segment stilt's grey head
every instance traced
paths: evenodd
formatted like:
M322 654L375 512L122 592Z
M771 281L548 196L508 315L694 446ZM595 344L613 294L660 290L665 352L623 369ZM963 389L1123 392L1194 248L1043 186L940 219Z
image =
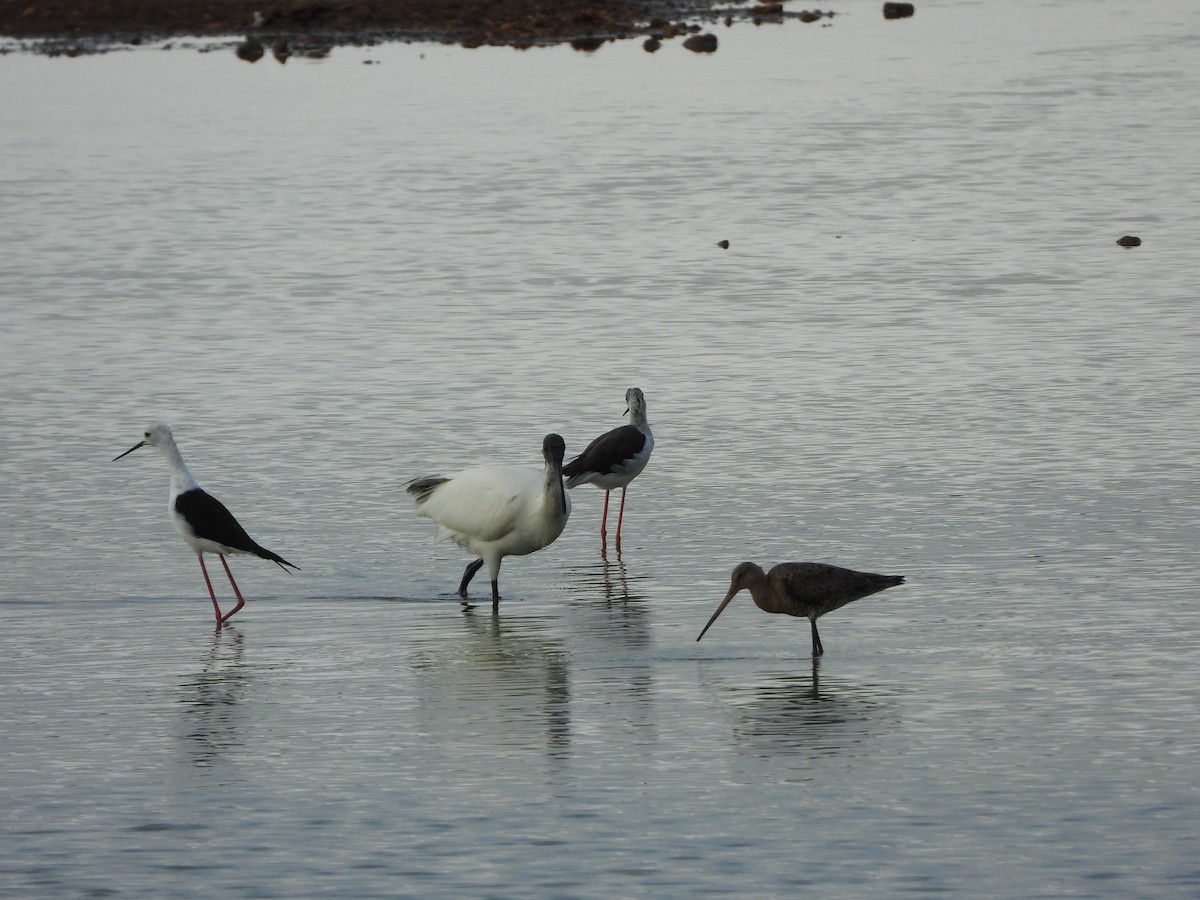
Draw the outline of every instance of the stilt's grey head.
M143 439L128 450L116 457L115 461L144 446L153 446L161 449L173 444L173 435L168 425L161 423L156 423L146 427L143 433Z
M640 388L632 387L626 391L626 400L627 406L626 413L631 416L631 422L637 424L645 422L646 416L646 403L644 395Z

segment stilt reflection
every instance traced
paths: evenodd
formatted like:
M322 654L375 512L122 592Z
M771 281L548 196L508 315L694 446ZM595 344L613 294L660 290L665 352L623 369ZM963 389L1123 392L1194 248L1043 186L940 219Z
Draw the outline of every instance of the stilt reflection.
M180 701L184 734L191 751L192 762L199 767L209 766L224 753L243 744L241 731L245 715L242 708L250 681L250 670L245 664L244 635L233 625L228 624L215 631L202 657L200 671L180 678Z

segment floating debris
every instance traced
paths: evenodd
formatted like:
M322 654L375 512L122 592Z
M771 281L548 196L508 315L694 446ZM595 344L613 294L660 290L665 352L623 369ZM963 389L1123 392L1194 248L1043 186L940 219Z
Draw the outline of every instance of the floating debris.
M1140 246L1142 242L1138 236L1126 235L1116 241L1117 244L1124 247L1133 247Z
M883 15L885 19L894 19L910 17L914 15L915 11L914 4L905 2L885 2L883 6Z

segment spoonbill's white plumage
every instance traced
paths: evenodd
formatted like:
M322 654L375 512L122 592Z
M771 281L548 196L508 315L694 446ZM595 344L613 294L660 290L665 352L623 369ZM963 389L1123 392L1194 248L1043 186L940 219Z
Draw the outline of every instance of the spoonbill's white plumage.
M431 519L438 525L437 539L450 539L479 558L466 567L459 589L459 596L466 602L468 585L478 570L486 564L491 582L493 610L499 609L498 573L504 556L526 555L547 547L562 533L570 514L571 504L563 486L562 471L565 443L559 435L551 433L544 438L542 450L545 463L543 472L495 466L472 468L448 477L434 476L415 479L407 484L406 491L414 497L417 513Z
M778 564L767 573L754 562L743 562L732 571L729 592L696 639L698 642L734 597L743 589L748 589L756 606L767 612L809 618L811 626L813 657L820 656L824 652L816 624L819 617L842 607L853 601L904 583L904 576L866 573L831 565L811 562Z
M593 440L580 455L563 467L563 472L567 477L566 487L572 488L585 483L593 484L605 491L604 507L601 525L602 542L606 542L606 527L610 490L620 487L622 491L615 542L619 552L621 543L621 529L627 486L646 467L654 446L654 437L647 420L646 402L642 391L637 387L627 389L626 400L630 423L607 432Z
M118 460L144 446L152 446L162 450L172 470L168 509L171 520L185 541L197 555L214 609L218 628L244 606L245 602L226 560L226 555L239 554L253 555L273 561L286 571L288 567L300 569L277 554L256 543L222 503L200 487L187 468L169 427L163 423L147 427L141 441L114 459ZM213 553L219 556L237 599L236 607L222 615L203 558L204 553Z

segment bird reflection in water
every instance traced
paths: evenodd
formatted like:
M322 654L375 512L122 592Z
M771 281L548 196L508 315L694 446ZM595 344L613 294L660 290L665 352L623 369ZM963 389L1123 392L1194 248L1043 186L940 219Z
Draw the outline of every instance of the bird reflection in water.
M543 745L552 758L566 758L571 744L570 691L567 651L559 640L541 633L541 624L526 618L508 620L496 614L469 611L462 618L465 634L461 640L440 639L418 655L413 664L417 679L419 728L473 744L482 739L512 749L532 749Z
M738 741L757 753L798 755L817 757L851 754L862 744L896 724L899 716L887 692L878 688L858 687L820 679L820 658L813 658L811 675L788 674L763 677L756 685L728 685L721 690L721 698L733 713L733 732Z
M627 601L644 599L645 595L636 590L639 582L644 580L645 576L630 575L627 565L618 552L612 560L602 553L600 562L594 564L568 567L567 571L572 585L572 593L579 595L580 599L593 599L598 597L611 603L622 603Z
M210 767L223 753L242 745L241 728L245 714L241 708L246 698L250 675L244 659L244 636L236 627L227 623L224 627L216 630L203 656L200 670L193 674L182 676L180 680L180 699L184 735L191 749L192 761L198 767Z

